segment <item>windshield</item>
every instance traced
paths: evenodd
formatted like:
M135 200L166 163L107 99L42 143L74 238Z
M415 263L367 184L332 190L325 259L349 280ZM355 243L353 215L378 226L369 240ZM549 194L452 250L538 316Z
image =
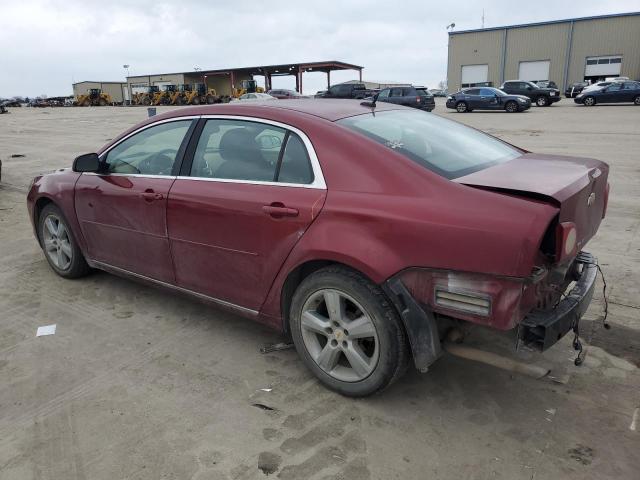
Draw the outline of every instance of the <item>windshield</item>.
M448 179L454 179L518 157L523 152L490 136L450 120L445 119L429 113L417 111L385 111L376 113L360 115L339 120L338 123L367 137L403 155L418 164Z
M528 85L536 89L539 89L540 87L534 83L530 82L526 82L527 84Z

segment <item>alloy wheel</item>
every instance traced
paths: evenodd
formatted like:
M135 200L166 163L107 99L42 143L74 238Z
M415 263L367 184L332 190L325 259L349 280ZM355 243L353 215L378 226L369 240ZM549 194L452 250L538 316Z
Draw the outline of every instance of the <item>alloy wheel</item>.
M303 306L301 318L301 332L304 345L311 358L325 373L338 380L348 382L356 382L366 379L375 370L379 356L379 342L376 328L370 316L354 298L341 291L334 289L321 289L310 295Z
M512 113L517 111L517 105L513 102L509 102L508 104L507 102L506 109L507 111Z
M44 219L43 226L42 236L45 252L54 265L61 270L67 270L71 265L73 258L73 250L69 233L63 222L56 215L50 214Z
M584 99L583 103L587 106L593 106L595 103L595 99L592 97L588 97Z
M640 95L634 98L634 104L636 105L640 105Z
M467 111L467 107L466 103L462 102L461 102L456 105L456 109L459 113L463 113Z
M537 106L545 106L547 105L547 101L546 97L538 97L538 98L536 101Z

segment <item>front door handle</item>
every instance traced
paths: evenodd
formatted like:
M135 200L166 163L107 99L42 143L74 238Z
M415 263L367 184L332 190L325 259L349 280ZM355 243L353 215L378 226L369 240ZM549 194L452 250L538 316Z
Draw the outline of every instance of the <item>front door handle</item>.
M275 202L269 205L264 205L262 208L263 212L275 218L288 217L296 217L299 215L299 211L297 209L286 207L283 203L279 202Z
M162 200L165 196L161 193L157 193L150 189L143 192L139 195L146 201L151 202L155 200Z

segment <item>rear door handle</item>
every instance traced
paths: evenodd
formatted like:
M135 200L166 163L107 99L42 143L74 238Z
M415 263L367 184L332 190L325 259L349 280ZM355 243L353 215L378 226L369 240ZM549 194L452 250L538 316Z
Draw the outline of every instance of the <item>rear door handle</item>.
M146 201L162 200L165 196L161 193L157 193L151 190L147 190L147 191L140 193L140 196Z
M286 217L296 217L299 215L299 211L296 209L287 207L283 204L279 202L275 202L273 203L262 207L263 212L275 218Z

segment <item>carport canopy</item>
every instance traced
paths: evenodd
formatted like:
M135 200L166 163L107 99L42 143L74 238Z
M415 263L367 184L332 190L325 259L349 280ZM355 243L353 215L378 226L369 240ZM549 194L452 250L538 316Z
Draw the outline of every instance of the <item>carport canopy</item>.
M226 69L201 71L197 73L207 76L212 75L229 75L231 87L236 89L234 77L239 77L249 75L253 76L258 75L265 77L265 84L266 90L270 90L272 85L272 76L283 76L292 75L296 77L296 90L302 94L303 78L303 72L324 72L327 76L327 89L330 85L330 75L332 71L341 70L358 70L360 82L362 79L362 66L338 61L324 61L317 62L282 64Z

